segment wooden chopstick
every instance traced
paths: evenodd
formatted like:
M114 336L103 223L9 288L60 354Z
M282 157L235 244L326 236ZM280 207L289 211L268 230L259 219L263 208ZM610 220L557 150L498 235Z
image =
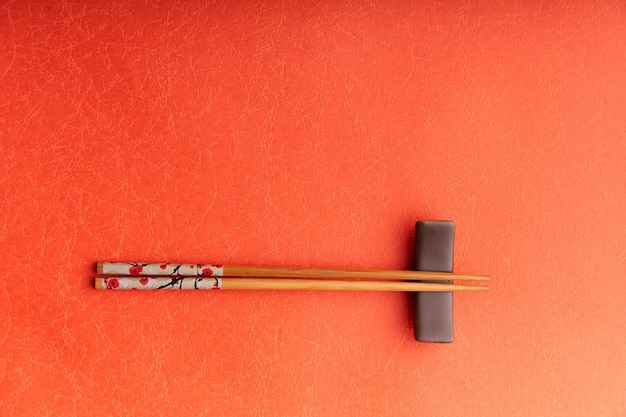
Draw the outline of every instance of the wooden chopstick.
M360 270L282 267L258 266L247 266L196 264L185 263L181 264L163 263L124 263L102 262L97 264L97 273L104 275L160 276L246 277L281 278L334 279L364 279L410 281L489 281L491 277L483 275L457 274L442 272L394 270Z
M179 276L173 277L131 277L127 276L119 277L105 276L107 277L96 277L95 282L96 289L103 290L107 289L120 290L159 290L163 289L176 290L209 290L213 289L236 290L318 290L341 291L395 291L418 292L482 291L487 291L490 287L473 285L460 285L436 283L424 283L389 281L362 281L311 279L269 278L215 278Z

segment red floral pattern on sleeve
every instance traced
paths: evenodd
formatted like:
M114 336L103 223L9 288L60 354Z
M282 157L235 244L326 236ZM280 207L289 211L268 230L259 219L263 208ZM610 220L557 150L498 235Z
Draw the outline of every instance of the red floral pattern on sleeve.
M210 290L221 289L222 278L212 278L208 279L201 277L143 277L129 277L109 278L105 278L101 289L122 290L160 290L164 289L175 290Z
M224 275L224 266L220 264L196 264L182 263L178 264L170 263L135 263L137 262L127 263L120 262L116 263L106 262L103 265L102 273L110 275L150 276L191 276L220 277Z
M143 270L143 266L141 265L136 265L129 268L129 272L130 274L135 276L140 275Z

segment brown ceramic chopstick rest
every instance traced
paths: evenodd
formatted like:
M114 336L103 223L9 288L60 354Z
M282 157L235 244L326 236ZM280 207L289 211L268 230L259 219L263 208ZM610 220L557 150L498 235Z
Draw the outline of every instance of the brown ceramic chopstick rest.
M422 271L453 272L453 256L455 224L450 221L420 221L416 223L415 244L415 270ZM414 334L417 341L443 343L453 342L453 303L452 292L433 292L429 293L419 292L415 294Z

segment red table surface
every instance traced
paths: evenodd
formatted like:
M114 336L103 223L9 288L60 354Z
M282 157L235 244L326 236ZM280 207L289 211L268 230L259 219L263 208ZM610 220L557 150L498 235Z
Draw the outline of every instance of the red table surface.
M620 1L548 2L460 1L178 2L28 1L3 2L0 6L0 411L3 416L618 416L626 415L626 252L624 223L626 219L626 6ZM405 293L226 291L215 293L99 292L92 288L95 261L171 261L354 268L410 268L414 223L423 219L447 219L456 222L455 271L492 275L491 292L455 295L455 342L447 345L417 343L413 338L410 294Z

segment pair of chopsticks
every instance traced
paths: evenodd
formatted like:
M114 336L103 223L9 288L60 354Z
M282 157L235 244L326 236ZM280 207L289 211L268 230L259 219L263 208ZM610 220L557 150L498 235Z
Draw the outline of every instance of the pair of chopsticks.
M97 264L96 289L133 290L157 290L161 289L194 290L222 289L227 290L328 290L432 292L469 291L487 291L490 287L479 285L466 285L450 284L449 281L489 281L489 276L419 271L385 270L360 270L249 266L218 265L208 264L136 263L105 262Z

